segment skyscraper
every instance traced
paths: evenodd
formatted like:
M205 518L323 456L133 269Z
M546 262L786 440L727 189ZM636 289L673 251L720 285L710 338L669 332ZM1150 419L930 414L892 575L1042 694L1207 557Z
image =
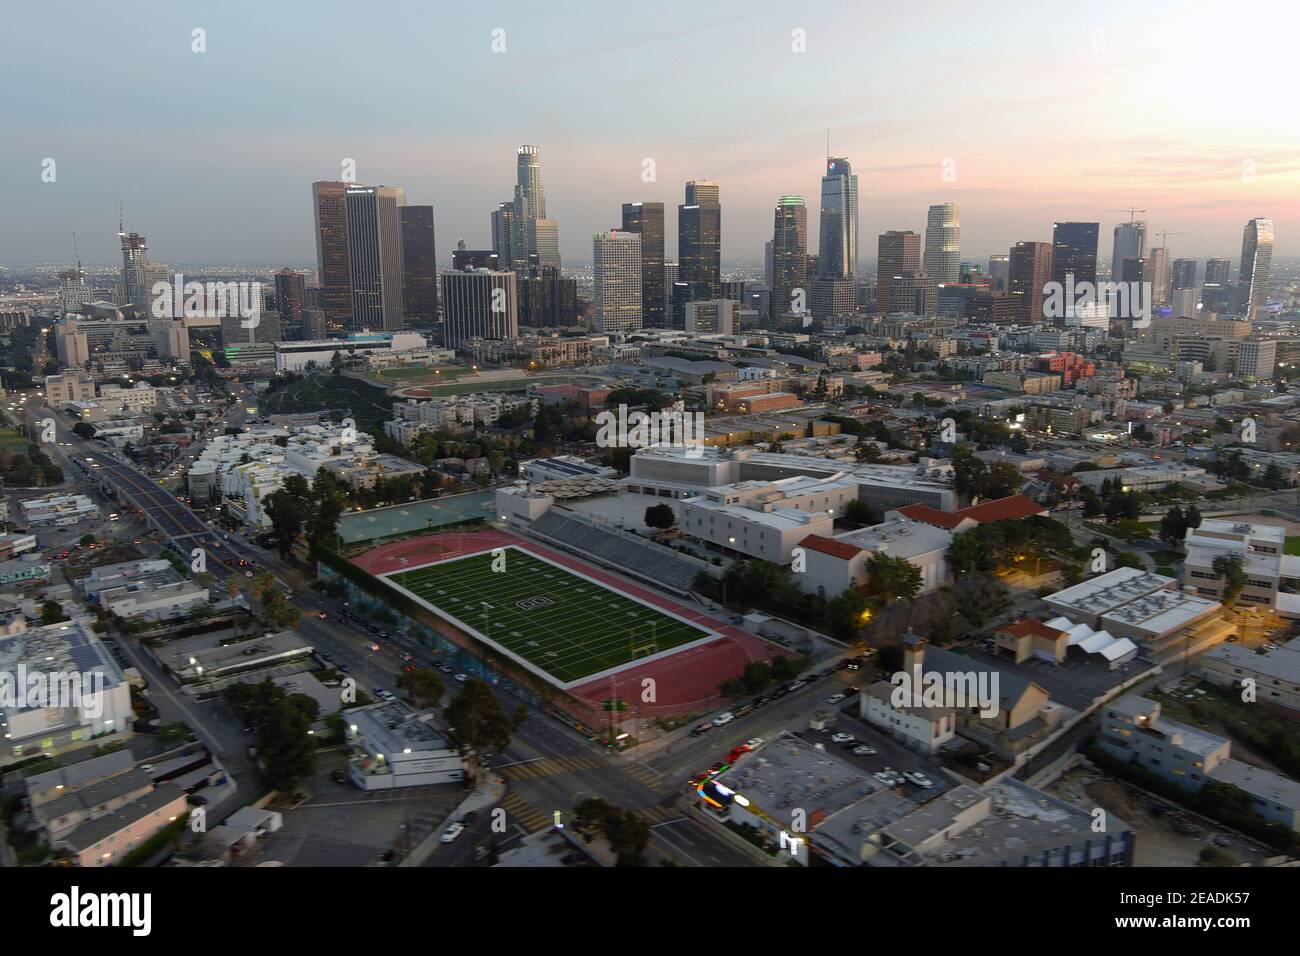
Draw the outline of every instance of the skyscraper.
M342 326L350 324L352 307L347 227L346 193L349 183L332 181L319 181L312 184L317 260L317 275L320 292L320 307L324 312L327 323Z
M1052 245L1044 242L1018 242L1010 251L1009 278L1008 291L1014 302L1014 310L1018 321L1029 323L1040 321L1043 317L1043 289L1052 276Z
M444 316L444 347L456 349L470 338L508 339L518 337L517 278L514 272L478 269L440 273L440 295Z
M1149 280L1152 284L1152 306L1157 307L1163 307L1169 304L1170 296L1170 262L1167 248L1158 247L1149 250L1148 263Z
M1095 222L1058 222L1054 224L1051 281L1065 287L1067 275L1072 275L1075 285L1086 282L1095 285L1097 277L1097 257L1100 224Z
M64 313L75 310L78 306L87 304L94 300L93 291L87 280L87 274L79 268L60 271L59 276L60 300L61 308Z
M664 239L664 204L660 202L622 204L622 226L624 231L641 235L642 277L642 302L643 328L661 328L665 326Z
M509 266L513 263L512 243L513 237L514 205L513 200L499 204L496 210L491 213L491 224L492 248L497 255L499 261Z
M1009 275L1009 263L1010 259L1008 255L990 255L988 263L988 276L990 283L991 291L1006 293L1008 287Z
M150 299L148 272L149 263L147 239L135 232L127 233L120 232L119 236L123 261L121 285L122 306L134 308L143 315L147 312Z
M1131 258L1146 258L1146 237L1147 223L1134 220L1129 222L1117 224L1114 228L1113 237L1113 248L1111 262L1111 281L1121 281L1124 260Z
M642 327L642 239L638 233L613 230L593 235L593 258L594 268L593 303L596 309L595 328L596 332L630 332Z
M960 278L960 221L958 206L953 203L945 203L930 206L928 210L923 263L926 274L936 283L957 283Z
M348 258L352 289L352 310L350 327L355 329L396 330L403 328L402 260L399 210L404 204L404 190L399 187L373 186L349 186L346 191Z
M828 158L826 172L821 181L821 196L818 262L820 276L833 279L855 279L858 271L858 180L847 158Z
M877 312L885 314L890 308L890 290L892 279L906 272L913 273L921 271L921 235L915 232L891 230L880 235L878 239L878 258L876 296Z
M775 208L773 239L773 281L770 305L772 320L796 310L802 313L809 311L807 272L807 210L803 196L781 196Z
M1195 289L1197 285L1198 262L1194 259L1179 258L1174 260L1172 270L1172 289L1176 290Z
M685 190L685 204L678 206L679 228L679 281L708 284L711 298L716 296L720 287L720 186L715 181L688 181Z
M276 310L281 317L283 327L297 330L300 326L304 308L305 290L303 273L296 270L285 268L276 272L274 277L275 289Z
M1205 284L1225 285L1231 281L1231 260L1226 258L1211 258L1206 261L1205 278Z
M1237 286L1237 312L1247 321L1265 317L1268 299L1274 236L1273 220L1266 218L1254 218L1244 226L1241 258Z
M400 206L399 217L401 240L401 262L404 314L408 323L430 324L437 318L438 271L437 266L433 206Z
M558 222L547 218L546 203L540 168L540 152L537 146L524 145L517 148L517 180L510 222L510 266L521 275L527 274L529 252L537 252L543 266L551 266L558 269L560 265L558 246Z

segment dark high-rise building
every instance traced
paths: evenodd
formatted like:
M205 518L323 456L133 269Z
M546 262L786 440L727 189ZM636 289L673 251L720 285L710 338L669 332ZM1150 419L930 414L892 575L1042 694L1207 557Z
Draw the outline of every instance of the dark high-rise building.
M513 224L515 211L513 200L499 204L497 209L491 213L491 229L493 250L497 255L499 262L506 263L508 267L513 261L512 245L514 232Z
M142 315L148 314L151 295L148 276L149 268L148 247L146 238L134 232L128 233L119 232L119 236L123 261L121 285L122 306L132 308Z
M721 298L734 300L743 303L745 300L746 282L742 280L726 280L721 283L721 290L720 294Z
M402 249L402 275L404 310L407 323L430 324L437 318L437 299L438 277L433 206L402 206L399 211Z
M352 289L352 329L399 330L403 327L402 254L399 210L404 204L404 190L399 187L375 186L349 186L345 193L347 216L349 267Z
M440 299L443 307L445 348L458 348L469 338L508 339L518 337L517 277L514 272L480 269L440 273Z
M275 287L275 302L276 310L279 314L284 328L299 329L305 305L305 286L303 273L286 268L276 272L274 277Z
M1205 278L1205 283L1223 286L1229 284L1232 278L1231 267L1231 260L1226 258L1211 258L1206 261Z
M1248 222L1243 231L1242 251L1237 284L1237 311L1244 319L1251 321L1266 317L1270 281L1274 236L1273 220L1266 218L1255 218Z
M454 271L462 271L468 269L487 269L493 271L497 271L503 267L505 263L494 250L473 250L465 248L464 240L459 240L456 248L453 252L452 263ZM527 257L524 264L527 269Z
M720 240L721 234L720 187L716 181L691 181L686 183L685 203L678 208L679 244L678 252L679 280L692 283L706 283L710 290L709 298L715 297L720 287Z
M877 290L876 294L877 312L884 314L890 309L890 290L892 279L905 273L916 273L921 270L922 248L922 236L917 232L891 230L880 235L878 241Z
M1046 283L1051 280L1053 248L1051 244L1042 242L1018 242L1010 251L1008 292L1015 302L1018 321L1029 323L1041 321L1043 317L1043 293Z
M1117 224L1113 232L1113 246L1111 262L1111 273L1112 281L1121 281L1124 260L1131 258L1145 258L1147 225L1144 221L1131 220L1130 222Z
M771 318L776 319L792 311L809 312L807 272L807 209L802 196L781 196L775 209L773 240L773 282L771 302Z
M829 279L856 279L858 267L858 180L847 158L828 158L826 172L821 181L821 194L818 263L818 275Z
M687 305L692 302L709 300L715 298L708 283L700 282L693 283L681 281L673 282L670 297L670 308L671 328L684 330L686 326L686 317Z
M638 202L622 204L622 230L641 235L642 276L642 315L644 328L662 328L665 324L664 241L664 204L660 202Z
M1176 290L1193 289L1197 288L1197 278L1198 264L1197 260L1181 258L1174 260L1172 270L1172 288Z
M1097 256L1100 224L1095 222L1058 222L1054 224L1051 281L1065 287L1067 275L1072 275L1075 285L1086 282L1095 285L1097 278Z
M320 291L320 305L329 324L342 326L350 324L352 309L347 227L346 192L349 184L344 182L320 181L312 184L317 258L317 274Z
M574 323L577 313L576 280L563 278L557 269L539 264L537 255L533 253L530 257L529 276L519 282L519 323L521 327L568 327Z

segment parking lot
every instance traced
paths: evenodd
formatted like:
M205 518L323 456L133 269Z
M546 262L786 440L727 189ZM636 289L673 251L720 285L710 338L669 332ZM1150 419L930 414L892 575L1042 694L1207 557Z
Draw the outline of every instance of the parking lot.
M882 772L888 768L901 773L919 773L931 781L931 787L923 788L911 783L903 784L908 796L922 802L939 796L955 784L937 762L904 746L857 716L858 700L852 699L825 730L804 729L796 731L796 735L811 743L823 745L827 751L834 751L839 758L871 775ZM855 739L855 744L844 745L833 742L832 735L845 732ZM854 746L865 745L875 750L876 755L860 756L853 754Z

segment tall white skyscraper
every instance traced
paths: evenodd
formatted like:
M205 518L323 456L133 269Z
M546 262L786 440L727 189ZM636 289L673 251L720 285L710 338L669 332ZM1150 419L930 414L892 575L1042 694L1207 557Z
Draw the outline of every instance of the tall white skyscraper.
M1265 317L1269 292L1274 233L1273 220L1266 218L1257 218L1249 221L1244 228L1241 258L1237 288L1238 313L1248 321Z
M383 186L350 186L346 191L347 235L352 301L351 327L393 331L403 327L403 302L401 241L399 208L405 205L404 188Z
M642 288L641 236L636 233L614 230L593 235L595 330L599 332L628 332L642 328Z
M960 223L958 206L952 202L929 206L923 260L924 271L937 283L956 283L960 281Z
M820 277L832 279L856 279L858 268L858 180L847 158L828 158L826 173L821 180L820 232L817 265Z

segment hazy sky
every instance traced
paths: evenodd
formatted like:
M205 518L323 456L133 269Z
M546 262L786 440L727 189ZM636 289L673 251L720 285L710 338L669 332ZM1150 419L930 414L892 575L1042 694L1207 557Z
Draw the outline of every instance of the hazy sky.
M875 236L885 229L923 229L927 204L950 200L961 204L963 256L981 257L1020 240L1049 241L1055 219L1100 220L1105 257L1118 209L1136 205L1177 256L1239 256L1242 226L1253 215L1275 218L1278 255L1300 255L1300 125L1286 40L1298 21L1293 1L998 0L994 5L965 2L617 2L369 3L224 0L12 3L0 40L0 263L69 261L74 230L87 263L115 263L118 202L125 201L128 226L147 235L153 259L168 263L313 262L310 182L339 178L343 158L356 159L358 182L406 186L407 202L434 205L440 259L463 237L471 248L489 245L489 210L513 195L515 146L539 145L549 214L558 220L565 262L590 263L592 232L618 224L623 201L658 200L668 204L668 253L675 254L676 206L690 177L721 181L724 259L759 256L772 231L772 207L782 193L807 197L812 247L828 126L834 154L849 157L860 177L861 258L875 257ZM207 53L191 52L193 29L206 29ZM505 29L506 53L492 52L493 29ZM656 182L641 181L644 158L655 160ZM40 178L45 158L55 159L55 182ZM795 30L804 30L807 52L794 52Z

